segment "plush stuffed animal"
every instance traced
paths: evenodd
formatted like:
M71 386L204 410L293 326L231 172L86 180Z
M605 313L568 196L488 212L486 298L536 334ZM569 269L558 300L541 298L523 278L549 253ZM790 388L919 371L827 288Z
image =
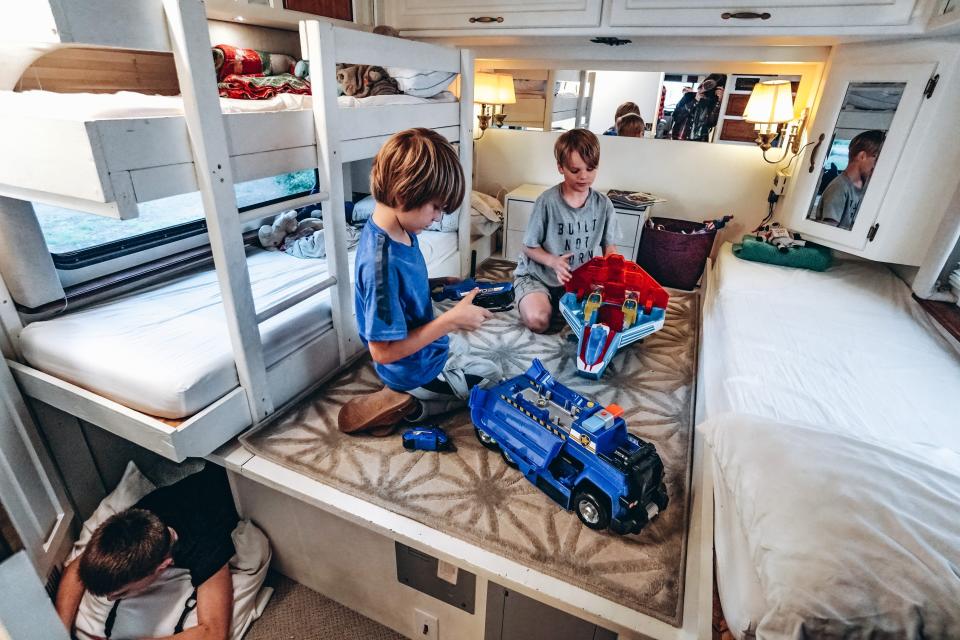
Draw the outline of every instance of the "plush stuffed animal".
M368 65L351 65L342 63L337 65L337 81L343 91L344 95L360 98L378 95L393 95L401 93L396 80L390 77L383 67Z
M298 226L297 213L294 209L281 214L276 217L271 225L262 225L258 231L258 238L262 247L266 249L276 249L282 245L286 237L290 234L296 232Z

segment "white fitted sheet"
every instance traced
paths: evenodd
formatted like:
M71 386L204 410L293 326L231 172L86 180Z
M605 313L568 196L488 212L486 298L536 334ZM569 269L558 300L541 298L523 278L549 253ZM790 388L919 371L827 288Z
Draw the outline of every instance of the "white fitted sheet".
M704 308L703 359L704 418L734 412L819 425L845 435L888 441L903 440L960 450L960 357L931 324L925 312L911 298L909 288L887 268L874 262L842 261L825 273L755 263L737 259L728 243L721 248L712 274L711 291ZM736 513L735 496L725 487L721 469L715 469L717 580L725 615L736 638L743 638L745 629L755 629L767 609L741 524L725 517Z
M5 117L35 117L75 121L87 121L105 119L140 118L175 116L183 116L183 102L180 96L151 95L127 91L112 93L60 93L38 90L21 92L0 91L0 113ZM280 94L273 98L260 100L220 98L222 113L242 113L305 110L312 109L312 99L310 95ZM431 98L421 98L404 94L363 98L340 96L337 103L342 107L370 107L400 104L426 104L442 102L455 102L456 98L449 92L443 92Z
M175 419L192 415L239 385L215 271L210 269L50 320L31 323L21 333L21 346L25 360L32 366L149 415ZM326 260L298 259L284 253L255 250L248 256L248 269L258 310L289 298L327 277ZM265 360L268 367L308 344L332 326L328 290L280 313L260 325ZM423 232L418 239L429 269L437 267L458 250L457 233ZM290 382L305 389L313 380L298 380ZM353 251L349 259L352 281Z

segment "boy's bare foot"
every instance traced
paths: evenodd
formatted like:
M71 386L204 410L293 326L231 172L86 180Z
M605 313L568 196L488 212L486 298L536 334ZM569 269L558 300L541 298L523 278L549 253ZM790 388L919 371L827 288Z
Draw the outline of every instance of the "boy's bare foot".
M376 430L380 434L387 435L384 428L394 426L417 409L418 404L415 398L408 394L400 392L385 387L379 391L368 395L355 398L347 402L341 409L338 416L338 427L341 432L349 434L367 430Z

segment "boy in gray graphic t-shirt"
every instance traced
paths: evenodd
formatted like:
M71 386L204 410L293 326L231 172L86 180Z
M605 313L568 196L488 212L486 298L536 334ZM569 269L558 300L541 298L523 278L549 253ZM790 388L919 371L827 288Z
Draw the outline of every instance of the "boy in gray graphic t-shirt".
M521 319L524 325L538 333L546 330L563 290L563 284L570 279L572 271L593 257L615 253L616 221L613 204L606 196L592 189L599 161L599 142L594 134L584 129L574 129L558 137L554 150L563 182L547 190L537 199L523 239L524 246L515 274L515 293Z

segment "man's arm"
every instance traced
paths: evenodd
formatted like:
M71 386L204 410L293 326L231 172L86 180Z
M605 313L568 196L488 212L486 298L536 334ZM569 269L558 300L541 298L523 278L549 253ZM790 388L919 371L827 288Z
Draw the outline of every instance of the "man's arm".
M58 615L68 631L72 631L76 617L85 589L79 577L79 557L66 566L57 591L55 602L55 607Z
M228 640L232 624L233 602L233 587L229 567L226 563L212 576L200 585L197 591L197 612L198 624L180 633L152 640Z

